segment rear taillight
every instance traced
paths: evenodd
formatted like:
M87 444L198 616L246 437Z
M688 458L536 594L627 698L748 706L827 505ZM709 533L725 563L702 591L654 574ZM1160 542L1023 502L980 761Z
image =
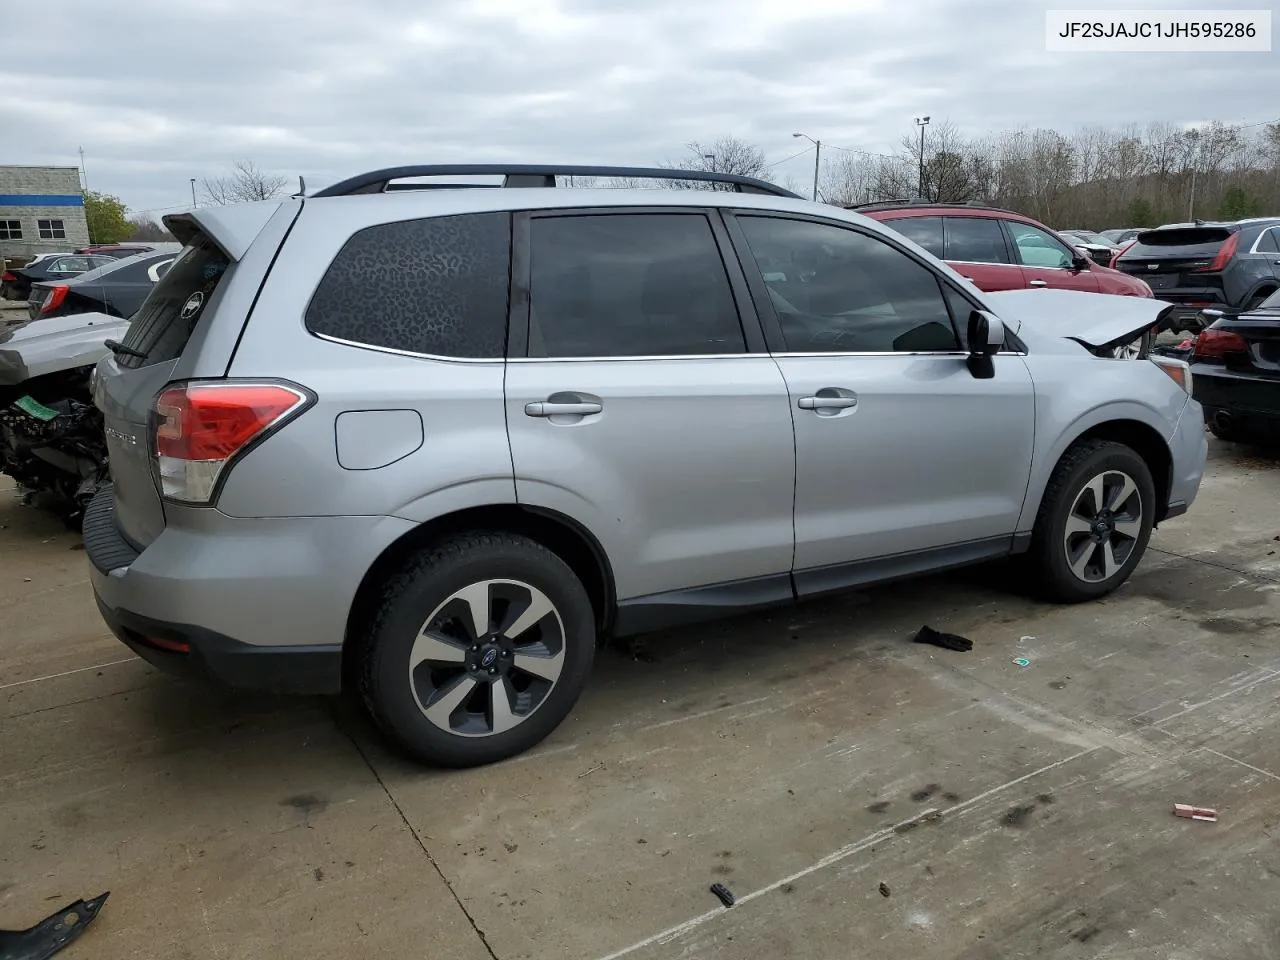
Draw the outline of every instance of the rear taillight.
M61 284L52 286L40 308L40 314L52 312L61 306L65 300L69 289L66 285Z
M1244 338L1233 332L1210 328L1203 329L1198 335L1195 344L1195 356L1200 357L1222 359L1227 353L1248 352L1248 346Z
M1109 267L1113 269L1117 268L1117 261L1128 249L1136 243L1136 240L1132 240L1120 247L1110 260Z
M9 271L5 271L0 276L0 281L12 283L16 281L17 279L16 275Z
M1237 250L1239 239L1239 232L1231 234L1219 249L1213 260L1208 265L1192 268L1192 272L1217 272L1224 269Z
M231 463L265 435L296 416L311 403L311 397L301 388L287 384L224 381L203 383L195 382L166 388L154 400L152 412L152 444L163 496L174 501L206 505L213 500L220 478Z

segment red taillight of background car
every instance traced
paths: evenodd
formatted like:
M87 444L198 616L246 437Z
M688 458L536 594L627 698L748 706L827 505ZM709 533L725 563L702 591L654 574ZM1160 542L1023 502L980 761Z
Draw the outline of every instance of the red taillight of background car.
M218 481L228 464L268 431L278 428L310 404L311 397L299 387L277 383L197 382L167 388L156 397L152 410L153 450L164 496L169 499L194 504L207 504L212 500Z
M1197 336L1195 343L1195 355L1199 357L1221 359L1228 353L1248 352L1248 346L1244 338L1233 332L1215 329L1210 327L1201 331Z
M17 281L17 276L9 271L5 271L0 276L0 282L7 282L11 283Z
M1223 270L1237 250L1239 239L1239 232L1231 234L1229 238L1222 244L1214 258L1208 265L1192 268L1192 272L1217 272Z
M69 289L68 285L62 284L49 287L49 293L47 297L40 307L40 314L50 313L60 307L66 299Z

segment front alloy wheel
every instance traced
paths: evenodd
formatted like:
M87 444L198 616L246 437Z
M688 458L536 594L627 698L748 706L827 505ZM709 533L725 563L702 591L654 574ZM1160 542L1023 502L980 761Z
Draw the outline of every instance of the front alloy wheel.
M565 658L565 631L562 619L550 599L540 589L518 580L483 580L456 591L433 611L421 628L411 650L408 667L410 686L420 711L434 726L454 735L481 737L507 732L533 714L553 690L563 670Z
M1117 470L1100 473L1087 482L1076 497L1067 518L1063 542L1069 570L1084 583L1100 583L1110 579L1126 564L1138 543L1143 530L1143 501L1136 482L1129 475Z

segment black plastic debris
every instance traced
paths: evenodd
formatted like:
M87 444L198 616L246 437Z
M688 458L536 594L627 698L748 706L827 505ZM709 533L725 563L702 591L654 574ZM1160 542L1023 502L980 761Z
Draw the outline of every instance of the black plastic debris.
M891 893L889 886L885 883L881 882L878 888L881 895L886 898L890 897Z
M915 636L915 642L930 644L945 649L961 652L970 652L973 647L973 642L967 638L958 635L937 631L925 624Z
M108 897L110 892L105 892L99 896L86 901L79 900L61 909L30 929L19 931L0 930L0 960L46 960L77 939L95 918Z
M710 890L722 903L726 908L734 906L735 898L732 892L722 883L717 882L711 885Z

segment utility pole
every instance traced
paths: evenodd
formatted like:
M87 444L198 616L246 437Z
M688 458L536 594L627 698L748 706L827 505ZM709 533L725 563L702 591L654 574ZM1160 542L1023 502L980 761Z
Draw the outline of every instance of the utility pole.
M930 120L929 116L915 118L915 122L920 131L919 164L918 188L917 195L918 198L924 198L924 157L925 135L925 127L929 124Z
M190 183L192 202L193 208L197 206L196 193L196 178L190 178Z
M815 158L812 193L812 199L816 202L818 199L818 186L820 166L821 141L813 138L801 132L795 132L792 136L798 138L802 137L809 140L815 147Z
M80 162L84 192L88 194L89 188L87 178L87 174L85 166L85 155L82 145L79 149Z

